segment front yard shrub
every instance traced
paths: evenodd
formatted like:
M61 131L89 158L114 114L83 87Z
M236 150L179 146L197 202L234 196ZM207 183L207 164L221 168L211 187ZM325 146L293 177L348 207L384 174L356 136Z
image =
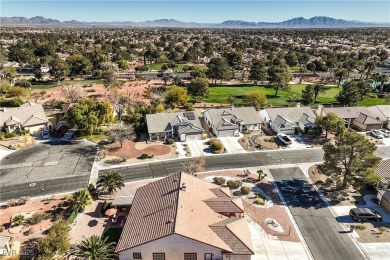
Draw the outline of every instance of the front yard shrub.
M365 230L366 228L367 227L363 224L358 224L358 226L357 224L355 228L359 230Z
M103 215L104 215L106 211L106 210L110 209L110 205L108 204L106 200L105 199L102 205L101 210L100 212L102 216Z
M191 103L185 103L184 105L184 109L187 111L194 111L193 104Z
M213 179L214 183L219 184L217 185L222 185L226 183L226 179L223 177L214 177Z
M19 214L17 215L12 219L11 226L13 227L21 225L24 223L25 223L25 217L23 215Z
M31 197L25 196L24 197L20 197L19 200L19 204L22 205L26 204L28 200L29 202L30 198Z
M76 218L78 214L78 211L76 210L74 210L71 214L68 219L68 223L71 224L73 223Z
M11 138L16 137L16 133L12 132L13 133L5 133L5 138Z
M30 227L25 233L26 236L28 236L34 233L34 228L32 227Z
M34 213L27 221L28 224L33 225L37 224L44 220L51 218L53 216L49 213L42 213L36 212L38 213Z
M155 156L153 155L143 154L138 157L136 158L141 159L147 159L152 158Z
M265 202L257 199L257 201L256 199L253 203L257 205L265 205Z
M221 141L217 139L211 139L208 143L210 146L213 153L221 153L224 148L224 147Z
M231 189L239 189L237 188L241 187L242 183L240 180L230 180L228 181L227 182L227 186Z
M250 193L252 189L251 188L247 186L242 186L240 190L241 194L246 195Z
M261 199L265 200L266 198L263 194L259 192L255 192L255 194L257 198L261 198Z
M94 89L87 89L86 92L96 92L96 90Z
M166 144L169 144L170 145L174 143L174 139L170 138L168 138L165 140Z
M28 130L21 130L20 133L22 135L26 135L30 134L30 130L26 129Z

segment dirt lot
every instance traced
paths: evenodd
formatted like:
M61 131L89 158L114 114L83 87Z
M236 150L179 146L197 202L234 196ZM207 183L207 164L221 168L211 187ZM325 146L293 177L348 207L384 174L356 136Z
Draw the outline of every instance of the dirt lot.
M49 212L53 207L57 207L64 200L58 199L53 199L51 200L33 201L25 203L24 205L9 207L1 210L0 217L0 225L5 225L3 226L8 227L10 223L11 217L16 214L24 212L29 212L40 213ZM53 219L44 220L37 224L28 226L26 225L24 229L23 229L21 233L11 234L7 228L2 232L0 234L5 236L9 236L22 242L32 238L38 238L43 236L41 231L45 230L53 224ZM27 236L23 233L30 228L32 228L34 234Z
M149 100L144 97L145 91L147 87L159 87L164 83L160 80L133 80L129 80L121 86L117 88L119 92L130 96L134 99L138 101L142 101L148 104ZM77 82L74 85L79 87L80 92L83 97L87 97L106 98L109 92L103 84L92 84L92 86L86 85L81 82ZM44 90L45 93L37 95L35 102L41 104L45 103L47 101L55 99L56 100L62 100L66 101L66 99L62 92L62 88L60 86ZM43 93L43 90L36 90L33 92L39 93Z
M136 158L143 154L154 155L154 158L160 159L173 158L177 158L175 145L168 145L161 143L154 143L149 142L147 143L144 141L139 142L135 142L128 140L126 140L121 148L119 144L115 144L107 148L102 154L104 157L102 160L106 162L112 160L117 159L121 159L128 162L139 161L141 160Z
M360 224L358 225L365 226L365 229L355 229L360 237L356 239L360 242L365 243L390 242L390 224L378 223L363 223L365 224Z
M35 142L33 137L29 135L25 135L25 136L16 137L7 139L8 140L2 140L0 141L0 145L9 148L7 147L13 146L17 149L18 149L30 146L34 144Z

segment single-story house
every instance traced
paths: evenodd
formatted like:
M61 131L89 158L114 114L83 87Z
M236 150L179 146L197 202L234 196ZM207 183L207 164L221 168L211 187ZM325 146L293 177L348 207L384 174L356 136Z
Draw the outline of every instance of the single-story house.
M295 134L295 129L299 127L301 130L305 130L305 128L310 128L314 126L316 117L314 113L310 107L288 107L284 108L269 108L259 111L259 115L262 121L270 126L272 130L278 134L280 133L289 134Z
M381 177L381 180L378 182L377 187L377 198L379 201L382 207L385 208L390 214L390 159L388 160L382 160L378 165L375 170L376 174Z
M260 129L261 121L257 112L254 107L231 107L233 108L210 109L203 112L204 120L214 134L218 137L238 136L239 131L251 131Z
M148 132L148 136L151 141L156 140L163 140L167 138L174 138L176 135L180 141L195 140L201 140L205 131L202 127L198 116L193 112L176 112L174 113L168 113L146 114L146 120Z
M347 128L354 127L360 130L365 131L369 131L373 129L380 129L385 126L389 127L390 113L390 105L386 105L367 107L325 107L320 105L317 111L317 115L321 115L323 116L329 113L335 113L339 118L344 120Z
M149 259L158 260L181 259L189 260L198 259L210 259L249 260L254 253L251 237L246 219L242 217L244 212L241 198L232 198L229 189L197 178L185 173L177 173L141 187L137 190L122 233L116 248L120 260L125 259Z
M30 130L30 133L34 133L47 128L49 124L49 120L47 118L42 105L31 102L27 102L19 107L5 107L0 109L0 124L2 128L7 132L13 132L16 130Z

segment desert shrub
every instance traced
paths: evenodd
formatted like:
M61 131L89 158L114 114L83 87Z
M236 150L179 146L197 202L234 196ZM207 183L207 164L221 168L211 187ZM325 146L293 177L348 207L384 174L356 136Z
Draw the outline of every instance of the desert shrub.
M51 218L53 216L49 213L42 213L36 212L38 213L34 213L27 221L28 224L33 225L37 224L44 220Z
M174 143L174 139L170 138L168 138L165 140L166 144L170 144L170 145Z
M364 224L358 224L358 226L357 224L355 228L359 230L363 230L367 228L366 227Z
M14 132L10 133L5 133L5 138L11 138L16 137L16 133Z
M253 203L257 205L265 205L265 202L257 199L257 201L256 199Z
M191 103L185 103L184 105L184 109L187 111L194 111L193 104Z
M87 89L86 92L96 92L96 90L94 89Z
M25 223L25 217L23 215L19 214L17 215L12 219L11 226L13 227L21 225L24 223Z
M147 159L152 158L155 156L153 155L143 154L137 157L139 159Z
M247 186L242 186L240 190L241 194L246 195L250 193L252 189L251 188Z
M24 102L20 99L19 98L7 99L0 98L0 107L20 107L23 103Z
M24 130L21 130L20 133L22 135L26 135L30 134L30 130L28 129Z
M18 201L14 199L9 200L7 201L7 205L10 207L19 205Z
M224 148L224 147L221 141L217 139L212 139L207 143L209 144L211 148L213 153L220 153Z
M227 181L227 186L231 189L238 189L242 184L243 183L239 180L231 180Z
M214 183L219 184L217 185L222 185L226 183L226 179L223 177L214 177L213 179Z
M256 197L258 198L262 198L264 201L266 198L263 194L259 192L255 192Z

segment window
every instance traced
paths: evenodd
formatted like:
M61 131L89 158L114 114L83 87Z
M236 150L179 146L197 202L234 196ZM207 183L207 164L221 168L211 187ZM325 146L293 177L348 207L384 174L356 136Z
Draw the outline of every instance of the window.
M197 260L197 254L195 253L184 253L184 260Z
M165 260L165 253L153 253L153 260Z
M142 253L133 253L133 259L142 259L141 254Z

